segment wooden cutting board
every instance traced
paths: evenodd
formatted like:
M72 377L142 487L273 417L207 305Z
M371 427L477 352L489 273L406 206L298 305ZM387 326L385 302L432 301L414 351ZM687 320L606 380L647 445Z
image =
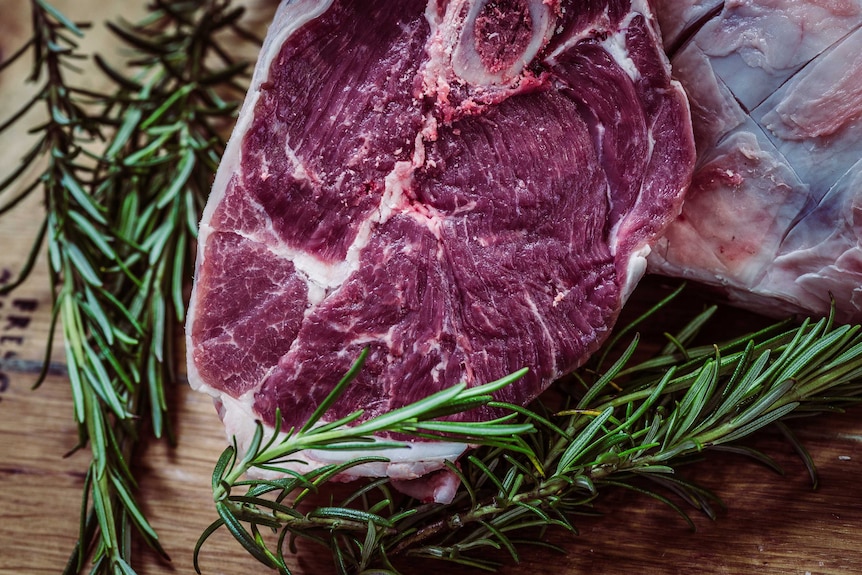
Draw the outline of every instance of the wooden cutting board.
M549 539L567 550L567 555L525 548L520 565L508 561L501 574L571 575L584 573L717 574L862 574L862 411L857 409L845 414L800 421L792 425L813 455L820 471L820 486L814 491L802 464L785 442L766 431L753 441L785 467L785 477L738 457L715 454L683 471L686 477L714 490L727 504L715 521L695 514L696 533L668 508L644 496L624 491L609 491L595 503L602 516L576 520L580 535L552 532ZM28 282L11 295L0 297L0 515L0 575L60 573L76 538L87 451L63 457L77 443L69 388L59 347L52 355L52 374L38 390L31 390L47 341L50 305L47 275L42 261ZM141 575L192 573L192 549L200 533L215 517L209 486L211 470L226 441L210 400L180 384L168 390L178 444L174 449L162 441L146 441L132 461L141 485L137 494L173 561L167 564L136 542L136 567ZM7 281L20 270L41 214L37 197L0 222L0 281ZM223 532L215 535L203 550L202 567L205 574L243 575L265 572ZM26 37L28 12L25 1L0 0L0 58ZM81 19L110 18L122 11L130 19L129 5L120 0L68 0L54 4ZM305 546L292 563L298 575L333 574L326 551ZM28 89L22 82L24 70L18 70L13 81L8 74L0 76L0 122ZM17 163L23 134L0 136L0 179ZM654 279L637 291L631 306L644 305L665 287ZM741 328L755 320L743 312L726 312L721 322ZM455 575L475 572L426 563L404 573L435 573L444 568ZM692 309L701 305L697 297L691 297Z

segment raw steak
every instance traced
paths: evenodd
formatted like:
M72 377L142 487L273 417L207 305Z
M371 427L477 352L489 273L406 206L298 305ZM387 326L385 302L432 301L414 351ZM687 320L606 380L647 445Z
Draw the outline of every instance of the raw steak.
M246 439L257 418L270 426L279 407L288 427L302 424L366 347L371 351L359 377L332 409L333 419L362 407L370 418L463 380L471 385L490 382L526 366L530 374L499 393L499 399L524 404L541 392L552 380L580 364L606 336L628 294L645 269L648 247L677 213L693 167L694 151L686 98L670 75L647 2L507 0L468 2L368 0L331 2L300 0L279 6L201 223L198 268L187 328L191 384L215 396L228 433ZM443 459L455 459L466 447L421 443L393 455L400 461L354 472L408 479L441 467ZM341 454L307 453L313 466ZM489 410L464 416L482 419L496 414Z
M694 279L720 287L734 303L773 315L827 313L833 295L841 321L862 321L862 218L862 21L862 0L739 0L726 3L695 28L679 31L673 43L690 36L672 56L675 76L684 84L691 101L698 162L682 214L659 243L649 259L651 271ZM675 29L668 21L693 11L675 0L661 0L656 3L663 22Z

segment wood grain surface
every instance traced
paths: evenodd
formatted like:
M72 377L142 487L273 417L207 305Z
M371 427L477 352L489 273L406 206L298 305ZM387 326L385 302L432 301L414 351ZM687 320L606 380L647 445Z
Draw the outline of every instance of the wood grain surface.
M683 470L684 475L715 491L727 504L714 521L694 514L695 532L668 507L628 490L607 491L595 504L600 515L577 519L578 535L552 531L548 539L568 550L564 555L537 549L526 549L519 564L508 563L500 572L510 575L630 574L841 574L862 573L862 411L855 409L845 414L795 421L793 428L811 452L820 472L819 488L813 490L804 466L786 442L767 431L752 440L786 468L784 477L742 458L715 454ZM44 265L40 263L31 279L15 293L0 298L0 573L4 575L60 573L76 538L87 451L64 456L76 443L69 386L63 370L61 349L52 355L53 373L39 389L31 389L48 334L50 298ZM226 441L210 400L180 384L168 390L177 445L171 448L165 441L145 441L132 463L141 483L137 494L173 560L166 564L136 541L136 567L141 575L193 573L191 552L200 533L215 517L209 486L211 470ZM9 279L20 269L41 214L37 198L0 221L0 281ZM269 572L255 563L222 531L205 546L201 565L206 575L244 575ZM24 0L0 0L0 58L26 37L27 13ZM108 18L130 9L120 0L54 2L79 19ZM333 574L326 551L304 546L291 563L299 575ZM0 76L0 122L27 91L20 69L16 81ZM0 179L16 164L23 134L0 136ZM739 329L759 321L744 312L726 311L720 320L723 330ZM651 280L636 292L630 307L642 306L666 288L660 280ZM444 569L455 575L476 572L437 564L416 564L405 566L404 574L436 573ZM692 310L702 305L695 289L689 303Z

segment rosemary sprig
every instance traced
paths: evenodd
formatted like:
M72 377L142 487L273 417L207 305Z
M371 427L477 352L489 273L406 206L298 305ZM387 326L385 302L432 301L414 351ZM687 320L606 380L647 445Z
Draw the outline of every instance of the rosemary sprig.
M828 318L789 329L785 322L724 344L704 347L686 347L713 312L710 308L669 339L672 344L651 359L635 364L636 335L619 359L602 373L588 367L576 374L579 384L567 387L563 405L553 410L538 401L530 410L488 401L486 405L507 408L526 426L519 442L506 433L506 444L491 425L481 434L487 445L448 467L461 479L462 486L451 505L421 505L409 498L393 496L386 479L370 480L338 504L307 510L306 493L323 489L327 480L360 460L302 474L292 471L282 480L239 479L251 467L271 469L272 459L296 452L303 441L314 442L314 438L291 433L279 451L279 443L256 444L239 462L234 448L227 449L219 461L212 482L219 519L199 539L196 558L206 538L223 525L227 527L251 556L281 573L290 573L284 555L295 550L300 539L322 544L331 554L338 573L399 573L396 565L408 557L443 560L493 571L498 565L491 552L503 550L516 562L519 548L526 544L542 544L535 534L554 526L574 532L573 520L604 488L627 487L660 499L690 522L686 511L669 496L673 494L712 517L716 498L708 491L677 476L675 468L693 455L711 450L732 450L770 463L769 457L735 443L756 431L796 415L833 410L862 400L862 335L860 326L834 326ZM400 422L398 418L376 423L374 420L353 428L333 430L345 439L362 432L360 426L372 423L376 432ZM415 407L425 418L435 414ZM266 538L267 527L278 535Z
M132 75L118 71L97 55L93 60L105 73L110 88L98 92L79 88L72 79L82 71L76 64L90 57L79 50L78 40L87 26L74 22L44 0L32 0L33 37L12 59L33 55L31 81L40 84L32 99L0 125L3 132L43 106L45 120L34 128L39 142L22 157L21 167L0 182L0 191L12 194L0 208L0 215L8 215L29 195L41 191L45 208L44 222L18 279L2 288L5 292L17 288L30 272L45 241L54 300L52 324L60 323L79 433L78 450L88 445L91 458L83 496L80 538L65 572L84 571L87 557L92 556L92 573L131 573L130 538L132 526L163 558L168 558L133 495L137 483L127 462L148 421L148 432L159 438L168 434L164 386L175 379L172 335L184 316L183 284L190 275L192 250L198 216L224 145L219 132L231 119L242 91L235 88L247 65L233 61L216 37L227 30L248 37L237 25L242 10L229 8L227 3L155 0L142 24L108 24L135 55L124 66ZM49 340L44 369L35 385L44 381L53 342ZM39 176L27 180L28 167L45 165Z
M282 436L279 424L264 444L262 427L259 423L249 448L240 460L236 446L228 447L222 454L213 473L212 485L216 509L220 517L200 540L195 551L195 566L200 547L208 535L224 525L252 556L267 565L285 572L287 568L280 550L274 555L262 541L259 526L272 527L281 519L293 525L306 520L294 509L306 496L330 479L356 465L385 459L371 455L353 459L347 463L326 465L303 475L281 466L296 454L308 449L334 450L355 449L372 452L379 449L408 448L403 442L376 440L374 434L384 432L421 437L443 438L447 441L480 444L527 455L532 452L522 436L534 432L534 425L529 421L513 422L517 407L493 402L492 393L524 376L525 369L492 383L471 388L461 384L443 390L415 403L352 426L364 413L359 410L337 421L317 426L326 409L357 374L364 360L364 353L352 369L326 399L301 430L290 430ZM329 508L316 511L309 527L316 528L326 525L333 529L353 531L388 530L393 522L367 510ZM511 408L513 413L495 420L470 424L436 420L442 416L464 411L493 403L504 409ZM265 481L245 481L241 478L253 467L286 474L287 480ZM263 500L259 496L279 490L285 495L300 490L291 508L281 504L281 496L274 501ZM232 487L251 485L244 496L231 495ZM249 531L240 524L243 520L250 524Z

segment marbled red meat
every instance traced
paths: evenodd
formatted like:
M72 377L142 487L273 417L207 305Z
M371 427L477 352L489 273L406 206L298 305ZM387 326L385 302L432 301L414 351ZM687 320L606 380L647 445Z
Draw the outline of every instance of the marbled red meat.
M528 375L499 393L499 399L525 404L556 378L579 365L605 338L628 294L643 272L650 244L677 213L692 170L694 150L685 95L670 75L646 1L594 1L488 0L476 2L364 0L302 1L283 3L271 28L201 223L198 266L188 325L189 372L192 385L217 397L228 432L244 440L258 418L270 426L279 408L288 427L301 425L366 347L370 352L360 375L331 410L332 419L362 407L370 418L457 383L483 384L528 366ZM408 479L441 467L443 459L455 459L465 446L418 444L388 465L355 469L354 473ZM333 455L310 453L306 457L314 465ZM474 418L496 415L488 410L464 416Z

